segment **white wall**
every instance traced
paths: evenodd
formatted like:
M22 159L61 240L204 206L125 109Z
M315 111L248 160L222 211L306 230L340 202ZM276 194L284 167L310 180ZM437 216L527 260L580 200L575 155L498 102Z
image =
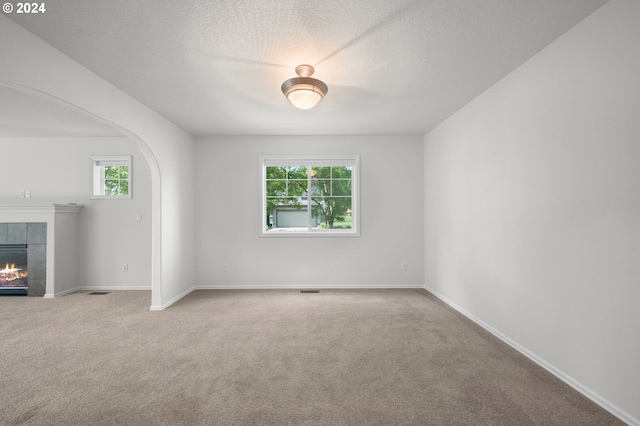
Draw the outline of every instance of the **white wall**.
M196 139L196 248L197 254L196 285L204 287L359 287L397 287L422 286L423 280L423 157L422 136L351 137L339 136L322 137L288 136L284 137L205 137ZM359 154L361 174L361 236L333 238L259 238L260 209L259 158L260 154ZM402 262L409 263L409 271L401 271ZM229 272L223 272L223 263L229 264Z
M0 139L0 151L5 159L0 174L3 183L0 187L0 204L20 205L75 202L85 205L79 216L79 254L74 263L77 273L79 287L120 288L151 288L151 178L148 164L135 143L126 138L38 138ZM124 200L89 200L89 157L93 155L133 155L132 198ZM19 198L20 190L30 190L31 198ZM129 272L122 272L123 263L129 264ZM143 221L135 220L138 213L142 214Z
M147 107L83 67L7 18L0 15L0 55L2 62L0 69L0 85L6 86L46 97L74 107L90 116L109 124L136 142L148 163L151 174L152 290L152 309L162 309L191 290L194 282L194 142L193 137Z
M640 49L640 3L636 0L613 0L425 136L425 285L534 357L630 423L640 424L640 307Z

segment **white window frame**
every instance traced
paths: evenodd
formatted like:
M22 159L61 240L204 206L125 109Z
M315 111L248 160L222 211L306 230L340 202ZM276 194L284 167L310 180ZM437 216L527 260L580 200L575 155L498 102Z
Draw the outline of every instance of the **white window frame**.
M133 175L132 164L132 156L90 156L90 199L132 199L132 179ZM109 195L104 193L104 166L128 166L128 194Z
M261 197L260 208L259 237L360 237L360 210L359 206L360 180L360 160L359 155L261 155L259 159L260 171L260 191ZM352 220L351 229L314 229L310 227L311 219L308 220L308 227L304 229L269 229L266 223L265 214L267 210L266 177L266 169L270 166L340 166L347 165L352 167L351 216ZM309 216L311 216L311 209L309 209Z

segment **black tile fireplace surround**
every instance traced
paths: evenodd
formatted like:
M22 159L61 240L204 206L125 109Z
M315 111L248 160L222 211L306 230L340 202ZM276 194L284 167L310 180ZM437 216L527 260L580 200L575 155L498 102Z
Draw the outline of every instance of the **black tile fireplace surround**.
M46 259L47 223L0 223L0 295L13 295L44 296L46 289Z

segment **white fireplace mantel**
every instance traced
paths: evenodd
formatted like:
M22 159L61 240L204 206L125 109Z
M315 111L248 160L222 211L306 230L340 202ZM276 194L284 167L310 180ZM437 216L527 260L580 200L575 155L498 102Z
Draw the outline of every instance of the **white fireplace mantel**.
M31 205L27 204L23 205L4 205L0 204L0 213L79 213L83 206L83 204L72 203L58 204L52 203L54 204L47 204Z
M78 285L77 262L80 251L79 244L79 236L80 228L79 214L84 206L76 203L56 204L46 204L0 205L0 223L47 223L46 240L46 289L45 298L51 298L73 291Z

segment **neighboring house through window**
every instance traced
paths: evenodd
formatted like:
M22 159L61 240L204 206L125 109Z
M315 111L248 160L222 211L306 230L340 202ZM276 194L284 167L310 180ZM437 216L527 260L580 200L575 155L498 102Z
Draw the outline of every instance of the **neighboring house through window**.
M319 156L260 156L262 198L261 219L261 236L359 236L358 175L359 157L354 155L344 156Z

